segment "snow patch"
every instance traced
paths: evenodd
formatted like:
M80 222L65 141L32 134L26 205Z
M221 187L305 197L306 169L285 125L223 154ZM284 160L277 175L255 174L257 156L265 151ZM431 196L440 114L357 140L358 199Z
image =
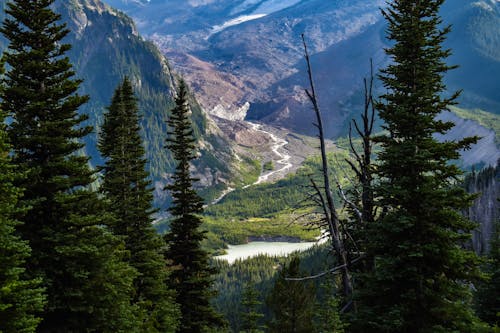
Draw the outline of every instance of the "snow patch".
M221 25L217 25L213 26L210 33L206 38L207 39L214 34L218 33L232 26L238 25L243 23L246 22L258 19L263 17L267 15L265 14L253 14L251 15L243 15L225 22Z

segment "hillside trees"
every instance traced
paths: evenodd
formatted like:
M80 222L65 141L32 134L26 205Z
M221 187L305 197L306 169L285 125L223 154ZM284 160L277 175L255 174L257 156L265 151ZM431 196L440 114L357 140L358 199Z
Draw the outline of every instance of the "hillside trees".
M485 266L485 272L489 275L489 279L479 284L477 290L475 297L477 310L479 317L486 322L492 325L500 326L500 301L499 297L500 293L500 222L497 221L493 235L491 235L490 246L490 251L488 255L488 261Z
M296 256L291 259L288 265L285 265L278 274L273 288L267 299L267 305L273 314L273 318L269 324L269 332L276 333L280 332L301 333L308 333L314 331L313 318L315 299L315 292L313 284L309 281L291 281L286 279L291 278L297 278L304 274L300 269L300 258Z
M249 282L247 282L244 286L241 300L242 310L240 314L241 320L241 331L247 333L260 333L264 331L260 327L259 322L265 315L259 312L259 308L262 303L259 300L259 293L254 285Z
M7 15L1 31L9 42L8 49L4 55L8 68L1 92L2 108L13 119L8 128L12 150L13 161L24 177L15 184L25 189L21 204L29 208L18 215L22 224L19 229L22 237L28 241L32 249L31 257L27 259L26 275L29 279L41 278L47 294L47 301L38 332L73 332L82 330L103 332L134 331L137 326L133 308L130 303L135 270L122 261L126 254L122 241L111 234L107 227L113 218L106 213L104 203L88 187L94 181L93 173L88 166L88 158L78 153L84 146L79 142L91 129L81 126L86 117L77 113L78 107L87 101L87 97L76 94L80 81L73 79L72 67L65 54L71 46L60 42L68 32L63 25L58 24L59 17L49 9L54 0L17 0L8 3Z
M3 123L5 115L0 110L0 264L0 332L35 332L37 326L41 319L38 317L43 308L44 298L43 292L38 279L26 279L24 276L26 260L30 254L31 250L27 242L20 239L16 230L20 223L13 218L19 210L18 205L18 199L21 193L20 189L15 187L13 183L16 177L15 168L9 157L10 148L7 142L7 134Z
M214 294L212 289L214 269L210 267L208 253L201 248L201 242L204 238L204 232L200 230L202 221L199 215L203 210L203 203L201 199L193 188L193 182L197 181L190 176L190 162L196 157L194 136L190 119L190 108L188 102L187 87L181 80L178 90L178 95L168 123L170 129L167 141L167 146L172 152L177 164L175 171L172 177L173 183L165 187L170 191L173 199L173 203L169 210L173 217L170 226L170 232L165 235L167 246L166 257L171 260L174 268L170 280L170 288L177 291L176 301L180 305L181 315L181 324L178 331L194 333L225 324L222 319L209 302Z
M438 13L444 0L413 1L405 0L390 3L384 15L389 24L388 38L395 43L386 51L394 62L382 71L381 79L387 92L377 106L387 134L376 138L382 148L379 158L378 173L380 180L376 193L385 212L368 229L369 237L368 253L375 258L374 268L363 281L363 289L360 294L360 312L357 323L361 332L430 332L471 331L474 319L469 302L470 298L468 283L478 276L478 260L473 253L462 248L474 225L460 215L459 211L470 205L471 199L457 184L456 180L461 174L460 170L448 161L459 159L459 150L469 148L477 138L468 138L458 141L437 142L433 134L445 134L454 124L437 120L436 116L453 104L458 93L444 99L443 75L452 68L444 62L450 51L443 49L442 44L450 27L440 28L442 21Z
M111 104L106 114L99 142L99 149L105 160L105 164L102 168L103 176L102 191L110 201L109 208L117 218L111 227L115 234L124 237L126 248L131 254L127 261L138 273L133 283L134 289L133 302L139 306L140 312L139 317L142 325L140 330L146 332L174 332L177 324L177 311L172 292L168 290L166 283L168 278L167 269L162 252L165 246L163 241L153 228L151 215L154 211L151 206L153 198L151 186L146 169L145 153L140 135L139 114L137 103L131 83L126 77L115 91Z

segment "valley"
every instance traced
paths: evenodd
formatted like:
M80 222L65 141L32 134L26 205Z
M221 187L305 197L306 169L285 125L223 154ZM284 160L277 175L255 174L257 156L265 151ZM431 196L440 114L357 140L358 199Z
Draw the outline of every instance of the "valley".
M135 2L116 0L108 0L109 4L131 15L141 33L156 44L169 61L169 66L187 80L206 115L212 120L215 131L231 144L232 163L238 164L244 161L249 165L239 170L241 176L208 173L201 177L204 188L209 188L207 210L212 211L224 206L225 200L233 196L241 199L240 191L260 185L273 187L272 183L297 172L305 160L317 154L312 111L303 90L306 78L299 33L305 32L312 55L312 63L328 136L332 140L328 149L334 149L333 141L345 141L348 125L352 118L356 118L362 107L362 79L368 75L369 59L373 59L375 70L389 63L382 50L387 44L383 37L384 24L379 9L385 6L385 1L335 1L328 4L317 0L265 1L244 1L190 2L184 7L180 1L172 1L167 5L162 1ZM461 139L465 134L479 133L481 139L478 145L462 153L461 167L470 168L475 165L494 165L500 156L500 149L495 137L497 121L481 122L470 112L458 112L468 106L474 107L483 106L493 115L499 108L500 104L491 93L478 97L477 90L468 88L462 95L460 109L453 109L454 113L440 115L442 120L455 122L458 127L440 140ZM458 35L469 36L471 43L478 39L470 34L477 28L472 23L484 8L461 1L445 4L445 19L455 23L457 32L451 35L449 44L458 53L453 55L452 61L459 61L463 65L453 72L450 87L459 89L460 77L469 73L469 59L483 59L471 50L459 46ZM226 211L225 219L239 218L237 213ZM259 219L263 216L257 213L244 217L250 219ZM500 65L494 61L488 66L495 71ZM380 83L376 81L375 89L378 94L381 90ZM247 237L253 235L247 220ZM240 244L245 238L239 238L238 243L221 242L227 244ZM471 81L483 81L478 77L473 75Z
M499 248L500 100L497 81L500 76L500 0L409 1L315 0L0 0L4 23L0 46L4 53L0 92L0 313L0 332L76 331L152 333L231 332L438 332L498 332L498 295L500 254Z

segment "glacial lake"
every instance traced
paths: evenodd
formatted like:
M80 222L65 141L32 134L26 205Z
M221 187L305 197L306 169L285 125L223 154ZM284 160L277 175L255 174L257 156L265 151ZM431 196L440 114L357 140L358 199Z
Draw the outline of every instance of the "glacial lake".
M319 243L317 242L300 242L296 243L286 242L275 242L255 241L240 245L229 245L225 255L217 256L215 257L216 259L225 260L230 264L234 263L238 259L245 259L257 256L260 254L266 254L270 256L285 256L297 251L304 251Z

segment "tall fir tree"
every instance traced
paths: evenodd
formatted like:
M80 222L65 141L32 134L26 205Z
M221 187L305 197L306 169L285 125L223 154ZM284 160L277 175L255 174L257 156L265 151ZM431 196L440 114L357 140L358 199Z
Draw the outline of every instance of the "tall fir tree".
M193 188L193 183L198 180L190 176L190 163L196 156L196 148L190 116L190 108L188 102L187 87L182 80L179 85L174 107L168 122L170 128L167 146L172 152L177 164L173 177L173 183L166 186L173 198L173 203L169 210L173 217L170 226L170 231L164 236L167 243L166 259L171 260L174 270L170 279L170 287L177 292L177 302L180 306L181 314L181 324L178 332L194 333L201 332L213 327L222 326L224 322L220 314L216 312L210 302L214 295L213 286L213 276L216 270L209 266L209 257L207 252L201 248L201 243L205 236L200 227L202 223L200 216L203 210L203 201Z
M87 117L78 115L77 110L89 98L76 94L80 81L72 79L74 75L69 60L65 55L71 46L61 42L68 32L65 26L58 23L60 17L49 8L54 0L16 0L8 3L6 12L8 16L0 30L10 43L4 56L9 68L4 79L1 92L2 108L13 119L8 129L12 146L14 163L25 176L18 185L24 189L23 205L30 207L18 217L22 223L20 230L22 237L29 241L33 253L27 262L27 275L31 278L42 278L47 295L47 301L38 332L134 332L136 326L134 310L130 302L135 271L122 260L127 255L122 241L111 234L106 227L112 218L105 212L103 203L96 194L87 189L94 179L93 172L88 166L88 158L77 153L84 148L81 140L92 129L79 126Z
M488 254L488 261L483 270L489 275L487 280L477 285L477 292L475 296L475 301L478 315L481 319L490 324L500 328L500 221L497 221L493 234L491 235L490 246L490 251Z
M240 332L245 333L260 333L264 332L259 322L261 321L264 316L264 314L259 311L262 303L259 299L259 293L256 288L251 282L247 282L244 286L242 294L242 301L241 299L242 311L240 312L241 322L241 328Z
M178 322L178 312L173 293L167 288L168 273L163 254L165 243L153 228L151 215L154 211L152 204L153 197L151 185L146 168L145 153L140 135L139 116L139 111L131 82L126 77L115 92L105 117L99 142L99 149L105 160L105 164L101 169L103 173L102 190L110 202L110 210L114 213L116 220L112 227L115 234L124 237L126 248L130 253L129 263L139 274L134 281L134 303L138 305L140 310L140 319L142 323L141 332L175 332Z
M293 333L307 333L314 332L313 317L315 301L315 289L311 281L297 281L287 280L287 278L299 278L305 274L300 269L300 259L295 255L291 260L289 264L282 268L278 275L273 288L266 302L273 315L273 317L269 324L269 332L274 333L288 332Z
M334 276L327 276L325 280L320 285L320 289L319 296L316 303L315 316L314 320L317 333L345 333L347 326L343 321L340 314L341 306L341 300L340 295L336 295L335 291L335 280Z
M443 80L444 74L452 68L444 61L451 53L442 46L450 27L443 27L439 12L444 0L401 0L388 2L388 8L382 12L388 22L388 38L394 44L386 50L393 62L382 71L380 78L387 90L377 107L387 134L376 138L382 148L379 157L378 173L380 180L376 192L384 211L369 228L368 254L375 259L374 268L365 279L360 297L360 312L357 323L360 332L471 332L475 319L470 306L469 282L479 276L478 260L474 253L463 249L463 245L470 237L474 224L462 217L459 211L471 204L471 197L456 183L461 171L451 161L459 158L459 151L470 147L477 138L466 138L462 140L439 142L434 134L445 134L453 127L453 123L440 121L436 117L454 103L458 92L445 99L446 90Z
M42 281L31 279L24 278L26 260L29 256L31 250L26 241L21 240L17 233L18 222L13 218L19 210L18 201L21 191L13 185L16 175L9 156L10 148L7 142L7 136L4 123L5 114L0 109L0 264L0 332L10 333L19 332L35 332L40 320L38 316L43 310L44 299L43 290L40 286Z

